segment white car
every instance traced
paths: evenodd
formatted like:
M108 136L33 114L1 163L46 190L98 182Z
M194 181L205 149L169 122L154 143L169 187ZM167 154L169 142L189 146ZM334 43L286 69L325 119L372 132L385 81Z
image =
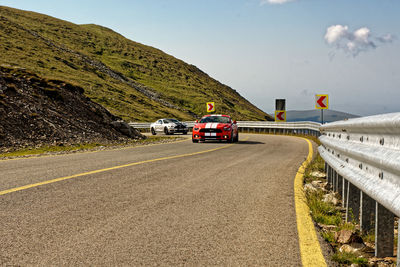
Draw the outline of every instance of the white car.
M160 119L150 125L150 130L153 135L157 135L157 132L162 132L166 134L167 135L177 133L187 134L188 130L186 123L183 123L175 119L163 118L165 119Z

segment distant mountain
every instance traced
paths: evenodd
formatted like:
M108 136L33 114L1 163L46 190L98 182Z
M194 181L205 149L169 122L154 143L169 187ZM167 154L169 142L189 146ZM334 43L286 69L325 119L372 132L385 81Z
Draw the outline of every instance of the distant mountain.
M293 110L291 111L287 111L286 117L288 122L303 121L308 121L321 122L321 111L319 110ZM359 116L343 112L332 110L324 110L323 112L324 122L330 122L342 120L351 118L355 118L359 117Z

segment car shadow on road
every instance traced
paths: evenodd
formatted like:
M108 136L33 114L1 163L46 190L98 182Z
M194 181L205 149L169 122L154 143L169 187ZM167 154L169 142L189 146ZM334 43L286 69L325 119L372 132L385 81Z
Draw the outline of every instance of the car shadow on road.
M200 143L206 144L204 143L213 144L218 144L216 143L221 144L247 144L254 145L261 144L265 144L264 142L254 141L241 141L233 143L229 143L225 141L213 140L207 140L206 142L202 141Z
M236 143L239 144L255 145L260 144L265 144L264 142L254 141L242 141L238 140L240 141Z

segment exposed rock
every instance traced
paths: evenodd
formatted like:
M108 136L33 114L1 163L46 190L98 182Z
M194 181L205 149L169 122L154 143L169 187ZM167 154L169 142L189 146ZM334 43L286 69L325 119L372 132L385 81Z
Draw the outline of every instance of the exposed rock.
M339 243L343 244L356 243L363 243L362 238L353 231L344 229L345 230L340 230L340 231L335 233L335 240Z
M318 226L325 232L330 232L336 230L337 226L335 225L327 225L319 223L318 222Z
M339 202L337 198L336 199L336 194L334 193L331 193L324 195L323 200L323 202L327 203L331 203L336 206Z
M110 123L114 128L125 135L129 137L134 138L140 137L145 138L138 130L131 126L127 123L123 121L114 121Z
M346 244L342 245L339 249L340 252L351 253L357 253L363 251L363 250L366 246L362 243L352 243L350 244Z
M394 262L395 261L391 258L377 258L373 257L368 260L369 267L370 266L376 267L393 266Z
M326 178L326 174L322 172L318 171L315 171L311 173L311 176L318 178Z
M307 192L313 192L317 191L317 187L316 189L312 184L308 183L309 184L305 184L304 187L304 191Z
M335 234L335 238L337 242L344 244L349 243L352 235L354 234L354 232L350 230L341 230Z
M311 184L316 188L324 191L328 191L326 189L327 185L327 182L320 181L318 180L314 180L316 181L312 181Z

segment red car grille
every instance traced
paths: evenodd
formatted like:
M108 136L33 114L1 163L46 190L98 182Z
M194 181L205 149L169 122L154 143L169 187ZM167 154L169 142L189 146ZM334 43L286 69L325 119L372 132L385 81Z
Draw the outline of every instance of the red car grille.
M201 131L199 132L216 133L220 133L222 132L221 129L209 128L204 128L199 130Z

